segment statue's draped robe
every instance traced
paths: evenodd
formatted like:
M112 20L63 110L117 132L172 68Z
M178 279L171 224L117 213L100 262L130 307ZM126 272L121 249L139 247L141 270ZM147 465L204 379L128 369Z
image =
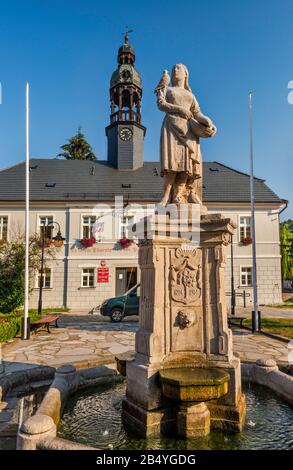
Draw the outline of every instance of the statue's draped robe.
M163 173L167 171L185 172L193 178L200 177L201 172L199 138L192 131L188 120L180 116L178 107L184 108L186 111L190 111L194 117L200 112L200 108L193 94L189 91L183 88L177 87L170 87L166 89L166 93L158 96L158 106L161 111L166 112L161 131L160 147L161 167Z

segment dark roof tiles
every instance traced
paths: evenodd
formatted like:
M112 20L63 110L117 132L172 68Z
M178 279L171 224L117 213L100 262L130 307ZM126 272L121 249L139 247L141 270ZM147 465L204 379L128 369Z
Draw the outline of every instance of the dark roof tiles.
M151 200L158 201L162 195L163 180L160 176L160 162L145 162L142 168L135 170L116 170L103 161L96 162L76 160L72 161L53 159L30 159L30 200L35 201L60 201L83 200L106 200L113 199L115 195L122 195L132 201L147 201ZM204 162L203 169L203 198L205 202L246 202L250 201L249 175L235 170L217 162ZM0 201L8 201L25 200L25 164L23 162L14 166L0 171ZM281 203L282 201L265 183L262 179L255 178L255 202Z

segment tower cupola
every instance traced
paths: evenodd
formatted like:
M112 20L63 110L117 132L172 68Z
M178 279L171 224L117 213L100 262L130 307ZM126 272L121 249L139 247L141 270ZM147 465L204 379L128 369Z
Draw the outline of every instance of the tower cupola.
M129 44L129 40L127 32L124 37L124 44L118 49L118 64L110 79L110 125L106 127L106 133L108 140L108 160L111 165L119 169L135 169L143 165L143 141L146 129L141 123L142 80L140 74L135 67L135 54L133 46Z

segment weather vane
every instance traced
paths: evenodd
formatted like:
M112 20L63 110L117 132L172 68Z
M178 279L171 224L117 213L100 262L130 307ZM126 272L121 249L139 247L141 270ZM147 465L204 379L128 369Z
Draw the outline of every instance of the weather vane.
M127 36L131 33L135 31L130 29L129 28L126 24L126 31L121 34L124 36L125 43L128 44L129 37Z

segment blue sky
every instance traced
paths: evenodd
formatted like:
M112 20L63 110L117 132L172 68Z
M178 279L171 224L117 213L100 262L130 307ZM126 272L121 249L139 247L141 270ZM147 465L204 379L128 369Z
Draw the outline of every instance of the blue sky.
M123 41L121 33L127 24L136 31L130 36L136 52L136 65L143 77L143 123L147 128L145 143L145 160L159 160L159 137L162 115L156 108L153 90L164 68L170 69L175 62L184 62L189 68L191 86L204 112L212 117L218 128L215 138L202 143L204 160L215 160L243 171L249 171L247 109L248 91L252 88L254 95L254 132L255 174L267 180L268 185L280 196L292 201L283 217L293 217L293 106L288 103L288 82L293 79L292 51L293 47L292 21L293 17L293 0L185 0L181 2L170 0L111 1L89 0L3 0L1 4L0 29L0 77L3 99L0 108L0 169L24 160L24 123L25 81L29 79L31 90L31 156L50 158L57 155L61 145L81 126L99 159L106 159L106 141L104 128L109 122L109 79L116 66L117 49Z

